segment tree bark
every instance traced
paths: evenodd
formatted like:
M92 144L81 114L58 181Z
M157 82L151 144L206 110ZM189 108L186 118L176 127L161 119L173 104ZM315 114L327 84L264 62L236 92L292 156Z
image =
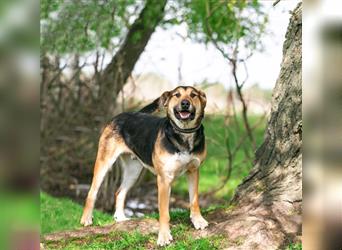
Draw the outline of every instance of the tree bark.
M302 23L301 19L302 7L301 2L293 12L283 46L283 57L280 74L273 92L271 113L266 132L264 142L256 152L254 166L249 175L239 186L233 199L229 211L224 211L224 220L218 220L217 225L208 230L210 234L223 234L228 237L230 244L228 249L282 249L291 243L299 240L301 233L302 182L302 99L301 83L302 79L301 63L302 65L301 48Z
M104 103L107 110L105 110L106 113L110 112L111 103L114 103L118 94L123 87L131 73L136 63L148 42L156 27L163 18L165 6L168 0L147 0L144 7L139 16L132 25L122 45L109 64L104 71L101 78L99 96L101 101Z

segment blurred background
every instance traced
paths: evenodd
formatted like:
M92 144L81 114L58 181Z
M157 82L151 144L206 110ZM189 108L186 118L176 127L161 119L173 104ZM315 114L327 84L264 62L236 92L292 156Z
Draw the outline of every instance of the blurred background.
M309 1L304 4L303 19L303 109L303 118L305 127L304 138L305 142L304 146L305 156L303 163L304 178L303 183L303 194L305 198L303 222L303 243L304 249L340 249L342 245L342 154L342 122L341 118L342 104L342 74L341 70L342 64L342 6L340 1Z
M40 4L33 0L4 1L0 5L0 84L1 88L0 129L1 138L0 166L0 240L5 248L17 248L21 246L38 246L40 217L42 234L76 227L91 180L99 135L105 123L120 112L136 110L162 93L179 85L193 85L205 91L209 100L204 122L208 146L208 157L201 171L200 188L202 207L223 206L229 202L236 188L252 167L255 149L262 143L271 102L272 90L279 74L284 38L291 12L300 1L294 0L270 1L159 1L145 0L72 1L42 0ZM316 1L304 2L303 61L304 126L305 130L304 193L306 197L304 224L304 249L320 246L337 246L342 224L341 153L341 94L341 1ZM156 210L156 192L154 176L145 171L127 199L127 215L142 216ZM114 207L114 193L120 182L120 168L115 166L102 186L96 206L99 210L95 223L100 225L109 219ZM185 178L181 178L173 187L171 208L187 208L187 190ZM65 209L72 212L61 222Z
M1 205L0 212L0 249L18 249L24 246L35 250L39 244L39 138L39 84L40 80L39 73L39 3L35 1L2 1L0 5L0 87L1 91L0 120L0 201Z

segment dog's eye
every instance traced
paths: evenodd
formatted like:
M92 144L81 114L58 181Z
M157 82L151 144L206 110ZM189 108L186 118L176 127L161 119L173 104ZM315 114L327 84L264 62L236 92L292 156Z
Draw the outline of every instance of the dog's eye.
M181 96L180 93L176 93L175 96L178 98Z
M193 93L191 93L190 96L192 98L196 97L197 95Z

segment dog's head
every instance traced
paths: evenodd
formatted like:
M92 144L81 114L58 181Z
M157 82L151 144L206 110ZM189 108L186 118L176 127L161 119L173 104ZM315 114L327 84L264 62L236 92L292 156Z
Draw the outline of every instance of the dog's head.
M193 87L189 86L179 86L173 90L164 92L159 99L160 105L165 107L168 116L179 128L186 129L190 129L199 126L201 122L204 115L204 111L206 104L206 97L205 93Z

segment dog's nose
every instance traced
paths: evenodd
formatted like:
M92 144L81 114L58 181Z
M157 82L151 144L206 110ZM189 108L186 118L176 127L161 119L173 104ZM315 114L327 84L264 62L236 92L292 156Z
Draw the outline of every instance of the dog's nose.
M190 106L190 102L187 100L183 100L182 99L181 104L182 109L188 109Z

